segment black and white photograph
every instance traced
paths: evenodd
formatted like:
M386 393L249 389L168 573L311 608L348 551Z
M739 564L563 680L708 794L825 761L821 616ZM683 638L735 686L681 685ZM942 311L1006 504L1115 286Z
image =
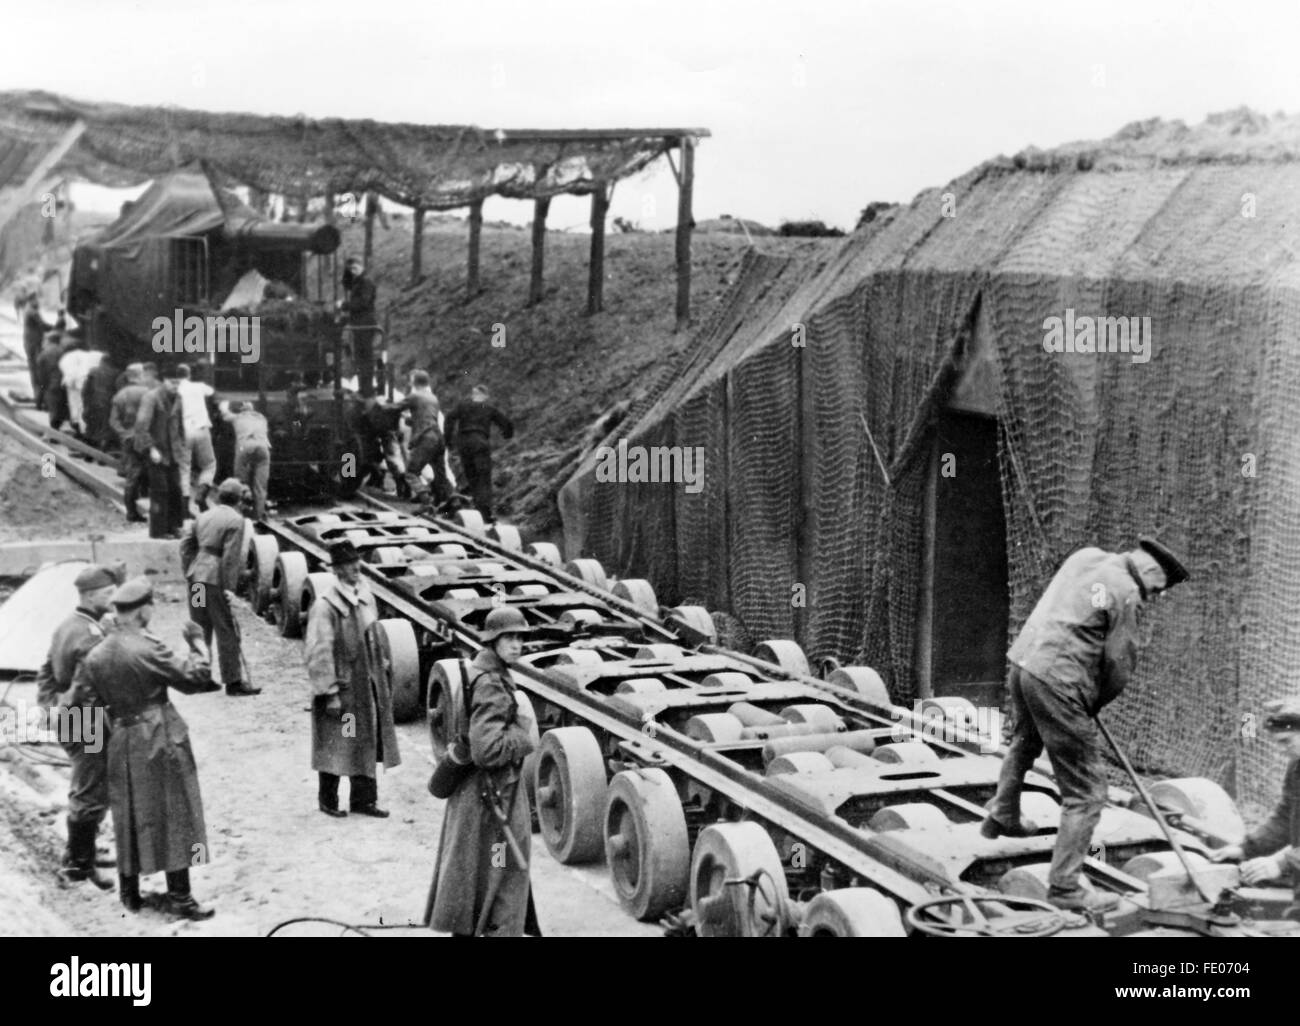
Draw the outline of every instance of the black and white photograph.
M823 0L539 2L48 0L10 5L0 79L0 935L38 961L31 994L167 1009L191 939L256 974L347 937L401 941L360 955L418 987L453 983L456 963L417 944L456 937L644 940L603 953L615 986L642 961L665 981L715 958L706 948L649 950L657 938L870 938L834 961L790 946L804 985L874 963L864 1002L896 971L995 973L1006 953L918 940L1138 938L1141 945L1089 947L1087 982L1048 977L1052 948L1017 949L1025 987L1094 1010L1207 1004L1222 1018L1287 994L1278 956L1248 957L1229 938L1300 938L1300 8L1223 0ZM764 971L734 952L734 985L761 989Z

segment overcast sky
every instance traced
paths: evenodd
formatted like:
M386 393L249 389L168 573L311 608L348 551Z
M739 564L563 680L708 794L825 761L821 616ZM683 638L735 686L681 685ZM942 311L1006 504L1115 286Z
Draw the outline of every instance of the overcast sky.
M815 217L849 229L870 200L906 201L999 153L1109 135L1130 121L1157 116L1199 122L1208 113L1245 104L1264 112L1300 112L1300 3L1203 0L1003 0L945 5L921 0L744 0L604 0L488 0L478 3L306 0L43 0L8 6L0 89L43 88L81 98L235 111L510 127L706 127L714 134L698 148L695 214L698 220L728 213L766 222ZM663 164L617 187L611 212L657 229L675 222L675 185ZM586 224L588 203L567 198L553 203L549 224L560 229ZM532 205L495 199L484 216L526 222Z

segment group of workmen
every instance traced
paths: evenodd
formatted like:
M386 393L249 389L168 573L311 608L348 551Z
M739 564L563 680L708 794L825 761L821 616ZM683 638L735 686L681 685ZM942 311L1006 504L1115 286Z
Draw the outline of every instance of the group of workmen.
M181 548L190 589L189 657L181 661L148 631L153 589L144 578L121 583L108 568L90 566L77 577L79 608L56 630L39 685L42 705L82 708L85 723L95 707L107 708L109 742L99 753L72 738L61 738L72 765L64 878L112 886L97 876L96 834L107 805L113 807L121 901L131 910L140 909L139 875L166 872L165 910L190 919L209 915L190 895L188 869L209 859L195 767L184 722L166 698L169 686L186 693L214 691L205 645L233 619L228 593L240 585L243 517L233 510L243 487L231 479L217 489L218 509L202 513ZM1011 742L982 832L988 837L1031 835L1037 827L1021 818L1019 800L1025 774L1046 747L1063 802L1049 877L1048 900L1061 908L1101 915L1116 905L1114 895L1085 886L1081 870L1108 794L1096 716L1126 688L1138 657L1138 609L1191 576L1169 547L1145 537L1135 549L1117 554L1089 547L1072 553L1057 571L1010 650L1009 698L1014 720ZM466 688L469 729L451 742L429 788L447 801L439 850L424 921L433 929L461 936L539 934L529 877L530 816L522 763L535 746L536 726L511 674L531 630L520 610L505 605L488 613ZM379 614L354 544L341 540L328 549L335 582L310 607L304 656L312 693L312 765L318 776L318 808L328 817L389 815L379 804L375 766L395 767L400 761L389 683L375 665L365 636ZM1289 757L1281 801L1271 818L1246 836L1212 851L1215 861L1242 860L1241 879L1248 884L1290 881L1298 899L1286 915L1300 918L1300 698L1270 702L1262 725ZM223 675L231 694L257 694L240 680L238 640L219 652ZM349 810L341 808L339 786L349 777Z

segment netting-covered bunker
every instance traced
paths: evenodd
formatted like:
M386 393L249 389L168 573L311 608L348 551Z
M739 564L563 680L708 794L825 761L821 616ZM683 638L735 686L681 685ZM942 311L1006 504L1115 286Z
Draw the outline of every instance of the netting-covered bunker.
M859 229L823 267L752 255L729 303L701 331L685 364L651 391L618 433L629 445L703 447L703 486L600 481L593 455L560 495L569 553L597 556L613 574L648 577L664 605L690 600L733 614L751 638L794 637L814 660L829 657L876 666L900 703L927 692L962 693L962 662L975 650L994 653L1001 678L1005 650L1061 559L1083 544L1121 550L1152 531L1184 555L1195 579L1143 611L1144 648L1133 684L1107 716L1136 763L1153 771L1209 776L1252 795L1276 795L1282 755L1253 724L1264 698L1300 691L1300 239L1300 175L1296 121L1235 116L1192 130L1147 123L1099 144L993 161ZM1048 351L1053 316L1086 348L1085 320L1117 344L1121 318L1136 331L1128 352ZM991 481L992 510L973 494Z

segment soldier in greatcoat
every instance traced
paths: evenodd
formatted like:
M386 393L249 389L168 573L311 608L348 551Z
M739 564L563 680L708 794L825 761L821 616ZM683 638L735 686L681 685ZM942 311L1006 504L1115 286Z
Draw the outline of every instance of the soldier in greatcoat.
M339 808L339 777L350 777L349 806L353 813L382 818L390 814L378 806L376 764L392 769L400 763L389 684L382 674L374 674L365 632L377 619L376 602L360 571L360 555L352 542L344 541L330 546L331 564L337 580L310 607L305 639L305 657L313 691L312 724L312 767L319 775L318 799L320 811L337 818L347 814Z
M531 817L522 771L524 758L536 747L531 725L516 699L517 687L508 668L522 655L522 637L529 630L521 611L506 606L488 613L482 636L487 645L473 660L468 690L469 727L467 740L454 743L449 757L461 761L472 760L474 768L447 801L430 902L429 928L459 936L540 936L529 880ZM504 812L514 844L508 839L493 806ZM524 857L521 865L515 851Z
M74 699L92 695L108 708L110 727L108 750L108 785L115 829L121 902L133 913L143 907L138 883L141 874L166 873L165 910L184 919L208 919L214 911L200 907L190 892L189 867L210 861L196 768L186 724L168 698L168 687L190 695L220 689L212 683L200 627L188 622L183 631L191 649L188 659L180 661L159 638L147 631L153 608L152 584L142 577L128 581L113 593L116 628L85 657L73 680Z

